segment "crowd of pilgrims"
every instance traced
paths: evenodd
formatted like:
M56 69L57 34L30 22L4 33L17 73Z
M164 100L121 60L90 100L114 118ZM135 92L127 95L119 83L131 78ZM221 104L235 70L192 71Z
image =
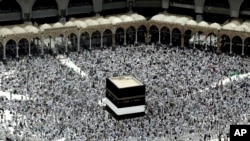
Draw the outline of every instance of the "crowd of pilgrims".
M230 73L238 71L242 74L247 73L250 67L249 60L243 59L239 56L229 56L225 54L219 54L192 49L166 48L149 46L145 47L121 47L114 50L109 49L84 51L80 53L72 52L67 57L82 69L80 70L88 75L86 77L82 76L71 68L61 64L60 59L46 54L44 58L36 57L30 58L24 57L18 61L14 60L9 60L5 66L2 62L0 66L1 73L15 70L15 73L9 77L2 77L1 91L5 91L12 90L13 95L18 94L24 95L28 100L24 101L12 100L1 101L0 105L3 109L8 110L15 115L22 115L20 120L15 119L7 124L9 127L15 125L13 135L8 131L6 126L6 131L0 133L2 138L10 140L39 140L50 141L64 138L71 141L86 140L100 141L121 140L125 141L138 140L151 140L165 137L164 141L170 139L181 140L189 140L202 141L217 136L222 137L226 137L229 132L229 125L234 124L238 124L242 119L242 115L249 113L250 85L250 81L249 77L223 85L220 81L228 77ZM132 75L146 85L146 116L117 121L103 109L105 108L98 105L98 101L105 97L105 81L107 77L116 76L121 75ZM35 135L35 139L31 137Z

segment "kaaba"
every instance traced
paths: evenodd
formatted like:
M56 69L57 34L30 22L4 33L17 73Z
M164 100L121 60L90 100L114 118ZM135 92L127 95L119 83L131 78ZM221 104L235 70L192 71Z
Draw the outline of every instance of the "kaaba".
M118 120L123 119L141 116L145 116L145 85L143 84L133 76L118 76L116 77L107 78L106 81L106 97L103 101L106 105L106 109L112 116Z

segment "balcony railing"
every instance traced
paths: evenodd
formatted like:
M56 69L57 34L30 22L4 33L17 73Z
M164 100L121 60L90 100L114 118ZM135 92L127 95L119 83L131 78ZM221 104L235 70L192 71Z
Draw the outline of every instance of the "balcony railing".
M22 19L21 12L10 12L8 13L0 13L0 21L9 21L18 20Z

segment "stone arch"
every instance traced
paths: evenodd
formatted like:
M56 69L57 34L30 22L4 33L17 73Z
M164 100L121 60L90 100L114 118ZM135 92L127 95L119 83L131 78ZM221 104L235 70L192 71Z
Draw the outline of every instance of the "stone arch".
M230 51L230 37L231 36L225 34L221 35L220 39L221 39L220 43L221 41L221 52L225 53L229 53Z
M77 34L73 33L69 33L67 37L68 37L68 51L71 52L76 52L77 50Z
M193 33L193 35L200 34L204 34L205 37L207 35L205 31L199 30L194 30Z
M241 55L242 51L242 44L243 42L240 36L234 36L232 39L232 49L233 53L238 54L236 55Z
M217 7L226 8L230 8L230 5L228 0L223 0L217 1L219 0L205 0L204 7L206 6L211 7Z
M43 34L43 38L47 37L51 37L52 39L56 38L54 37L58 35L54 35L50 33L46 33L44 34ZM39 40L42 36L37 36L35 37L33 38L39 38ZM60 35L60 34L59 33L59 35Z
M54 39L55 43L55 47L59 54L62 54L66 52L66 48L65 44L66 42L63 34L57 34L57 36L56 34L54 38L56 39Z
M58 33L53 34L53 36L54 38L59 37L66 38L67 37L65 33L58 32Z
M43 38L44 42L44 53L46 54L50 54L53 55L51 54L56 53L55 42L55 37L52 36L48 34L49 35L45 35ZM38 39L37 37L36 39Z
M134 44L135 42L135 38L136 34L135 36L136 28L132 26L131 26L127 28L126 33L126 40L128 45Z
M248 0L244 0L241 5L240 7L240 11L250 11L250 4Z
M110 29L106 29L103 33L103 42L104 48L106 46L107 47L111 47L112 45L112 31Z
M88 30L82 30L80 33L81 36L82 34L87 33L90 37L91 33L89 30Z
M78 35L78 31L68 31L65 35L65 37L70 37L68 36L75 34L73 35Z
M154 44L158 43L159 39L159 30L157 26L156 25L152 25L149 29L149 34L151 35L151 39L150 43L156 43Z
M172 31L172 42L173 46L177 46L180 47L181 45L181 30L177 28L174 28Z
M209 37L211 35L215 35L217 38L217 34L214 32L207 32L206 37Z
M21 38L19 38L16 42L19 44L21 40L26 42L26 40L29 44L30 41L31 40L25 37Z
M244 47L244 52L246 56L250 57L250 37L249 37L245 39L244 41L245 49Z
M73 7L77 6L78 8L78 6L89 5L93 5L93 1L91 0L83 0L85 1L81 0L69 0L68 5L68 7Z
M6 57L9 58L15 58L16 56L16 48L17 50L16 45L17 44L15 40L11 39L9 39L6 43Z
M181 0L170 0L170 2L174 3L172 2L178 3L191 5L195 5L195 0L183 0L185 1Z
M126 0L103 0L102 3L106 3L119 2L125 1L126 3Z
M122 26L118 26L115 28L116 30L121 28L122 29L125 31L127 28ZM107 29L112 31L114 31L111 29ZM104 31L107 30L106 28ZM112 32L112 33L113 33L114 32Z
M126 29L126 32L129 28L133 28L136 32L137 29L135 25L133 24L129 24L127 25L124 27L123 27L125 31Z
M194 32L191 40L193 45L197 48L200 49L204 49L205 48L206 38L206 33L204 31L198 30L195 32Z
M82 50L86 49L89 49L89 47L90 33L86 31L82 33L81 32L80 39L80 50L84 51Z
M174 25L168 28L173 30L174 29L178 29L181 33L182 35L184 32L184 31L183 27L178 26ZM190 30L191 30L191 29L190 28Z
M36 0L34 4L33 3L32 11L36 10L51 9L58 9L59 7L56 1L57 0Z
M116 32L115 35L115 42L119 45L123 45L124 43L125 38L124 37L124 29L120 27L121 28L117 28L115 32Z
M206 43L205 41L206 46L206 50L213 51L213 52L216 50L214 50L217 46L217 35L213 32L211 32L207 34L206 39Z
M170 29L166 26L165 26L161 28L161 39L160 39L162 44L166 44L164 45L170 44Z
M41 54L41 48L42 50L41 43L41 38L37 37L34 37L30 42L31 50L31 54L37 56L40 54Z
M28 52L29 45L29 41L25 38L23 38L18 41L19 53L20 56L24 56L28 55L29 51Z
M186 30L184 33L184 46L186 47L190 47L190 40L192 37L192 30Z
M34 20L39 24L45 23L48 19L51 22L57 22L59 13L59 6L56 0L36 0L31 8L32 12L31 10L32 19L36 19Z
M102 36L100 31L97 30L93 32L91 36L91 44L92 48L96 49L100 48L101 44L101 36Z
M144 25L140 25L137 29L137 40L139 44L144 43L145 43L146 33L147 35L147 27Z
M143 28L145 27L147 32L147 25L143 23L140 23L136 28L137 32L140 28L144 27Z
M0 1L0 11L7 12L18 12L22 13L22 9L18 2L15 1L17 0L4 0Z

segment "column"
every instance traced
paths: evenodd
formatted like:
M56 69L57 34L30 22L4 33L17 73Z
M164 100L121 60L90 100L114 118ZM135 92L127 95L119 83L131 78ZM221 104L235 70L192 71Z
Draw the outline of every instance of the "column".
M29 42L28 48L29 56L31 56L31 47Z
M115 33L113 33L112 36L112 47L115 47Z
M62 36L61 39L62 45L64 40Z
M89 49L92 49L92 46L91 35L89 37Z
M234 53L232 51L232 39L230 39L230 50L229 54L230 54Z
M232 18L237 17L239 17L239 14L240 8L244 0L236 0L238 1L232 0L228 0L230 7L230 17L234 17Z
M242 45L242 54L240 55L244 56L244 45L245 47L244 42L243 40Z
M126 46L126 31L124 29L124 46Z
M202 14L196 14L196 21L199 22L203 20L203 18Z
M103 48L103 33L101 33L101 48Z
M137 44L138 37L137 36L137 31L135 31L135 44Z
M196 36L194 34L193 41L193 48L195 48L195 46Z
M133 2L135 1L128 1L129 13L132 13L133 11L134 3Z
M53 46L54 46L53 50L56 55L58 52L58 48L56 48L55 43L55 38L53 38Z
M200 47L200 34L198 32L198 44Z
M218 30L217 39L217 44L216 42L217 48L216 52L219 53L221 52L221 47L222 45L220 35L220 30ZM211 36L213 35L210 35L210 39L211 41Z
M18 43L16 43L16 58L19 58L19 54L18 49L19 51Z
M210 46L212 46L212 33L210 36ZM217 40L218 40L218 39L217 38Z
M66 38L65 41L65 45L66 51L65 51L67 54L68 50L68 38Z
M184 34L182 34L181 39L181 47L182 47L186 46L184 44Z
M41 41L41 54L43 57L44 53L44 38L42 36Z
M50 45L49 46L51 50L52 44L51 46L52 41L50 36L49 38L49 43Z
M159 29L159 39L158 43L161 44L161 31Z
M80 50L80 35L78 35L77 38L77 52L81 51Z
M75 48L76 42L76 38L77 37L73 36L73 44ZM70 37L70 36L69 35L69 37Z
M222 44L220 42L218 38L217 41L217 48L216 52L219 53L221 52L221 48Z
M6 60L6 43L4 41L3 46L3 59Z
M170 29L170 46L172 46L172 31Z

